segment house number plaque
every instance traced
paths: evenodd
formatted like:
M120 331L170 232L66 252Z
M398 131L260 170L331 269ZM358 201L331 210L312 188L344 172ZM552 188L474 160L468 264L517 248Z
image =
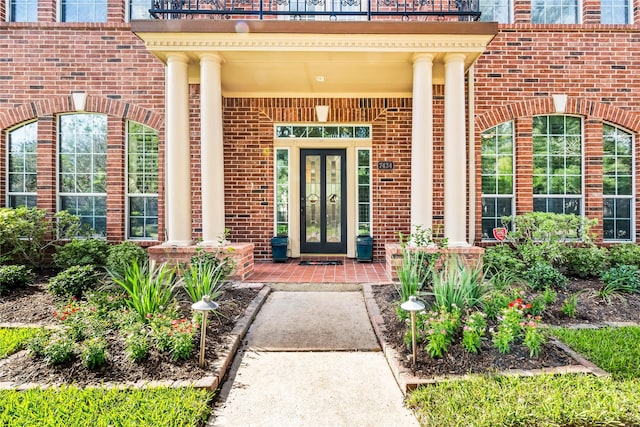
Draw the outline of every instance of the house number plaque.
M379 161L377 164L377 169L380 170L393 170L394 168L394 163L390 161Z

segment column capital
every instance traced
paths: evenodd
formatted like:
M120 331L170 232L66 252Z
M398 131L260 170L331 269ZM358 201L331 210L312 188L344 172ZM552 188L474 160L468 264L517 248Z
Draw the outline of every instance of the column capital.
M211 52L207 52L199 55L200 62L214 62L220 64L224 63L224 58L220 55L217 53Z
M174 62L186 63L190 62L188 56L182 53L174 52L176 53L169 53L167 56L167 64Z
M457 62L464 62L467 56L463 53L447 53L444 57L444 62L445 64Z
M431 63L433 62L435 55L430 53L415 53L412 58L412 62L415 64L419 62L423 62L427 61Z

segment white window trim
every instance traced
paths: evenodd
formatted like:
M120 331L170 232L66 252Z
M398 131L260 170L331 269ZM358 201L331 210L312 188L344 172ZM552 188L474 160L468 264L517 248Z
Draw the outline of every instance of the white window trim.
M361 203L359 198L360 192L359 193L360 186L358 178L358 171L359 167L358 160L358 151L368 151L369 153L369 192L369 218L368 222L369 226L369 234L372 238L374 234L373 223L373 170L372 166L373 160L372 158L373 154L372 149L367 147L358 147L356 150L356 194L355 192L356 200L356 221L355 225L356 235L358 235L360 221L359 220L359 207Z
M31 196L37 196L37 192L14 192L10 191L9 184L9 180L10 166L9 168L10 153L9 149L10 135L12 132L17 130L21 128L36 123L36 156L37 154L37 120L32 120L30 121L21 123L18 125L6 130L5 133L5 206L10 206L10 196L14 195ZM37 167L36 169L36 181L37 179Z
M277 197L278 175L277 155L279 151L287 151L287 186L289 190L288 192L287 203L288 208L287 213L287 226L289 231L291 224L291 151L289 147L275 147L274 152L274 166L273 171L274 193L274 201L273 236L278 236L278 202Z

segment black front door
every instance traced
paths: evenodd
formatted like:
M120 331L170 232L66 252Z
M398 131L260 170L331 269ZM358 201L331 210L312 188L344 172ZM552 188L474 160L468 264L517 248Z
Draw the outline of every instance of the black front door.
M301 213L300 217L301 225L301 253L346 254L346 151L342 149L301 149L301 169L300 173L301 191Z

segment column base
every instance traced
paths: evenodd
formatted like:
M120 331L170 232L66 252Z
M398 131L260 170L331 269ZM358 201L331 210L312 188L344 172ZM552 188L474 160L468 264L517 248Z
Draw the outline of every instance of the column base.
M164 242L159 246L171 248L172 247L188 247L193 245L193 241L189 240L185 241L168 241Z
M207 247L218 248L227 246L231 245L231 241L225 240L221 242L216 240L217 241L204 241L200 242L195 246L203 247Z

